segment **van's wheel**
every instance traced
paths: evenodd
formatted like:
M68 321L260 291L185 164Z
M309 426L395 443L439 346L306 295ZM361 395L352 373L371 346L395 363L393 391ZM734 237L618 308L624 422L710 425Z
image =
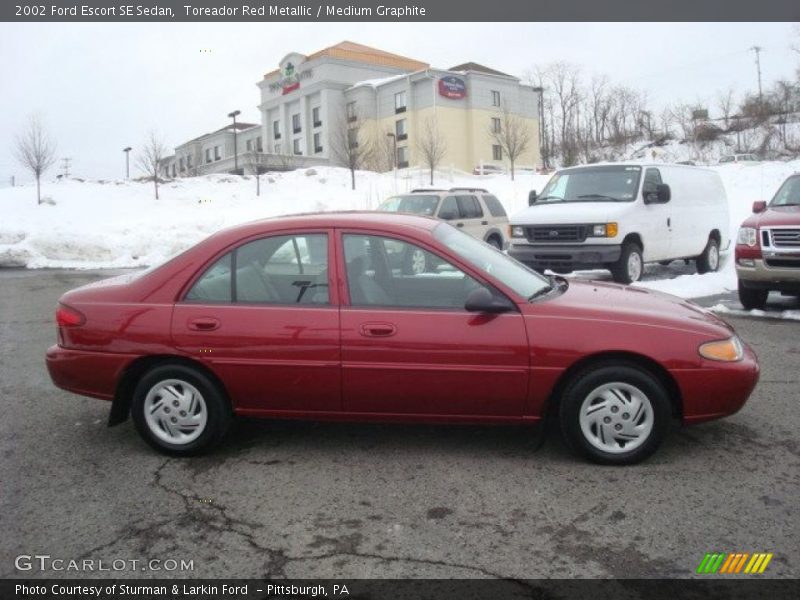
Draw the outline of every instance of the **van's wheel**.
M720 262L719 243L715 238L710 237L706 246L702 254L695 259L696 267L698 274L704 274L710 272L715 272L718 270Z
M147 372L139 381L134 392L131 408L132 418L137 430L147 443L163 453L180 456L198 454L210 448L222 439L232 420L231 408L223 393L214 382L198 369L182 365L161 365Z
M766 306L769 290L748 288L744 286L741 280L738 280L738 296L741 303L745 310L762 309Z
M648 372L632 364L621 362L604 362L596 365L580 373L564 391L559 408L559 417L562 433L569 447L594 462L613 465L633 464L645 459L655 451L665 436L671 416L671 404L667 393L662 384Z
M638 244L631 242L626 242L623 246L619 260L611 266L611 270L614 281L625 284L629 284L637 281L641 278L643 271L643 264L642 251Z

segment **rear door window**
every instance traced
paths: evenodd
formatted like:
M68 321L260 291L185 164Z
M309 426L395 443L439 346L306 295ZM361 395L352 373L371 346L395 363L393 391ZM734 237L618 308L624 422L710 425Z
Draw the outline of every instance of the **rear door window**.
M483 211L476 197L472 195L461 195L457 197L457 201L461 218L468 219L481 218L483 215Z

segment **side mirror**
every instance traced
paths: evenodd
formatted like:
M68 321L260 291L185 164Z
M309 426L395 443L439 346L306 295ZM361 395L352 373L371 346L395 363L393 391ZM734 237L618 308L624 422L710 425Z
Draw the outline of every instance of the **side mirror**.
M531 190L529 193L528 200L528 205L532 207L535 203L537 199L538 195L536 190Z
M671 190L668 184L661 183L656 185L656 192L659 203L666 203L670 201L671 197Z
M447 220L453 220L457 218L457 214L455 211L451 210L447 210L445 211L440 211L439 215L438 215L440 219Z
M490 290L482 286L471 291L467 297L465 303L465 309L470 312L475 312L497 314L512 311L514 307L509 300L503 297L495 297Z
M754 201L752 209L753 213L760 213L765 211L767 207L767 204L765 200Z

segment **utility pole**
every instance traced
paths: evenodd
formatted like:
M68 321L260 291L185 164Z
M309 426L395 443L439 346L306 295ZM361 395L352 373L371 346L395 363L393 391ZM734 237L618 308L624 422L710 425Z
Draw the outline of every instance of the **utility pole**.
M755 52L758 79L758 83L759 105L763 107L762 81L760 62L760 52L762 51L762 47L758 46L754 46L750 49Z
M62 158L62 166L63 172L64 170L63 176L65 179L69 177L70 173L69 173L71 158L67 157L63 157L65 158Z
M129 179L129 154L132 149L131 147L127 147L122 150L125 154L126 159L126 180Z

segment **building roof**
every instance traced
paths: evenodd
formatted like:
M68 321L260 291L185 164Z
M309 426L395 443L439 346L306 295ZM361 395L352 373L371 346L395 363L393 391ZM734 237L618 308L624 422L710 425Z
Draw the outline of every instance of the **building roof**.
M349 41L344 41L311 54L306 57L308 61L323 57L327 57L401 69L408 71L415 71L429 68L429 64L406 57ZM280 72L279 68L265 74L265 79Z
M468 62L450 68L449 71L456 71L465 72L470 71L507 77L513 77L513 76L496 70L474 62Z
M179 145L178 148L192 142L200 140L209 136L233 130L233 122L224 127L214 131L203 134ZM256 127L260 127L260 125L246 122L236 122L236 132Z

